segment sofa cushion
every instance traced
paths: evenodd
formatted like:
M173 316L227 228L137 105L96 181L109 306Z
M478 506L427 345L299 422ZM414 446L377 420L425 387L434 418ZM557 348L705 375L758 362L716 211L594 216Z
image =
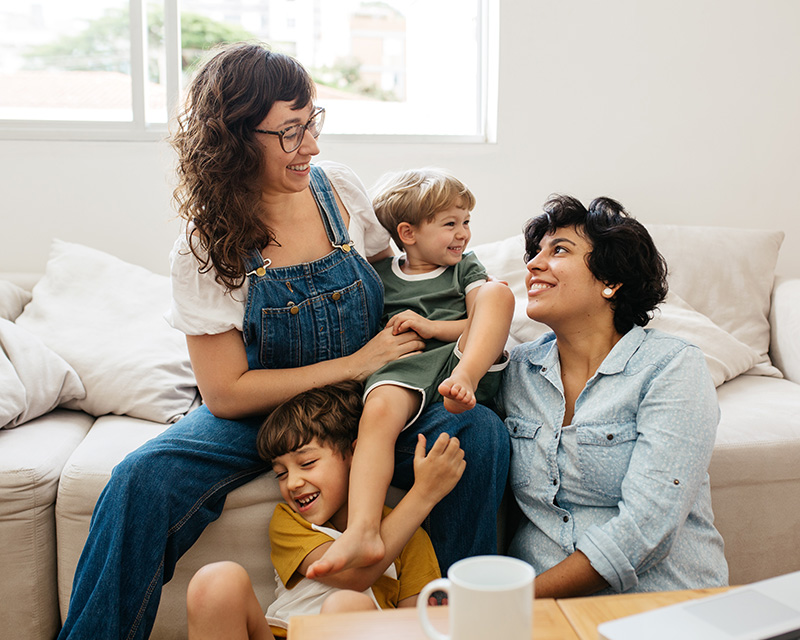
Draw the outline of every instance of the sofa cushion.
M678 295L671 291L666 301L658 309L648 327L655 328L677 335L700 347L703 351L715 386L746 372L763 359L760 353L718 326L710 319L692 307ZM507 348L534 340L549 329L544 325L530 320L526 315L527 297L525 286L524 237L520 234L503 240L476 246L473 250L489 274L507 282L515 296L515 307Z
M775 282L769 319L771 330L770 356L773 362L777 366L787 379L800 384L800 335L797 330L800 325L800 278L790 278L778 276Z
M208 526L197 541L179 561L172 579L164 588L152 638L185 638L186 620L186 589L193 574L207 563L223 560L232 560L244 566L250 574L256 594L264 610L274 598L275 580L269 553L268 524L276 504L282 500L274 474L267 473L228 494L221 517ZM88 532L94 506L114 467L130 452L165 430L168 426L121 416L108 415L98 419L89 434L74 452L64 467L59 488L56 515L58 527L58 584L62 616L66 615L75 569Z
M718 388L721 417L709 470L712 492L712 502L717 526L725 541L725 551L730 567L731 585L762 579L797 569L798 553L770 553L774 549L794 548L800 526L800 420L800 385L785 380L762 376L744 375L724 384Z
M13 321L21 314L24 307L31 299L31 293L19 286L9 281L4 280L0 280L0 318Z
M698 312L671 290L665 302L657 309L652 320L647 326L682 337L699 347L703 352L713 380L716 387L752 369L761 359L759 353L719 327L707 317Z
M670 288L696 310L709 318L717 325L759 353L760 374L781 375L770 363L768 353L770 340L769 311L778 253L785 235L782 231L654 224L647 226L658 248L668 263Z
M163 317L171 296L169 279L92 248L55 240L45 274L33 289L33 298L16 321L18 325L33 333L74 368L86 388L86 396L66 405L98 416L110 413L122 414L163 423L176 420L190 409L197 396L196 384L191 369L184 335L170 326Z
M30 640L52 640L60 627L57 592L55 507L59 476L67 460L89 430L94 419L85 413L58 409L12 430L0 430L0 541L0 565L2 572L0 583L0 637Z
M68 363L33 334L5 319L0 318L0 412L0 428L11 428L47 413L62 404L85 396L85 390L77 374Z

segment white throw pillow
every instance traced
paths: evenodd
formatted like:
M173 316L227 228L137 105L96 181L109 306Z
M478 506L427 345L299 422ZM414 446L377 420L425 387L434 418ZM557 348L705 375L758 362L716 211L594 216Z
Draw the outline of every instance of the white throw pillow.
M527 292L525 286L526 265L524 258L525 249L522 233L503 240L478 245L473 248L475 254L491 276L507 282L515 297L515 308L510 330L509 339L506 346L507 350L518 344L534 340L549 329L544 325L530 320L526 314L527 300Z
M675 293L670 292L665 302L656 310L654 318L648 323L647 327L657 329L681 337L699 347L703 352L716 387L748 371L760 361L760 354L719 327L708 318L695 310Z
M13 321L21 314L24 307L31 299L31 293L11 282L0 280L0 318Z
M0 428L11 428L45 414L67 401L84 397L86 393L77 374L69 364L34 335L6 319L0 318L0 404Z
M33 289L33 298L17 320L18 324L36 335L75 369L86 389L86 398L67 403L68 408L80 409L96 416L112 413L122 414L163 423L175 421L189 410L197 395L196 383L191 369L184 335L169 325L163 317L171 296L169 279L95 249L80 245L54 240L44 276Z
M647 326L680 336L702 349L716 386L749 370L763 359L760 353L718 326L712 321L693 308L671 290L667 299L656 312L655 317ZM527 295L525 288L524 237L520 234L503 240L476 246L473 250L490 274L508 282L515 296L516 304L507 347L534 340L550 329L546 325L530 320L526 315Z
M670 289L697 311L710 319L718 326L760 354L759 363L770 365L768 354L770 339L770 329L768 317L778 253L784 237L784 232L766 230L653 224L647 226L658 248L668 263ZM776 370L769 365L769 373L776 374ZM767 373L768 369L762 366L762 373Z

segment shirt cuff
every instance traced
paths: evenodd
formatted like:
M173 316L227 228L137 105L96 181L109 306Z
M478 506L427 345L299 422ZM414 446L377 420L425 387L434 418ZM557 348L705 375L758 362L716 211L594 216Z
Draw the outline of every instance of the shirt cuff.
M592 525L578 540L576 548L587 556L592 566L608 583L615 592L624 592L636 586L640 582L633 566L614 541L596 525Z

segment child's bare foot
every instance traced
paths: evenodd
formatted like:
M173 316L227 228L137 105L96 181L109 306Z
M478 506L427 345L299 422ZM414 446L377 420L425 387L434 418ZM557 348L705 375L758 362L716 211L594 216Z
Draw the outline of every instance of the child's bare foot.
M455 370L450 377L445 380L439 385L438 390L442 396L445 409L452 413L456 414L464 412L473 408L476 403L474 392L475 386L472 381L463 376L459 376Z
M334 574L352 568L369 566L383 559L385 552L385 546L379 534L372 535L349 528L330 546L320 559L310 565L306 573L306 577L313 579Z

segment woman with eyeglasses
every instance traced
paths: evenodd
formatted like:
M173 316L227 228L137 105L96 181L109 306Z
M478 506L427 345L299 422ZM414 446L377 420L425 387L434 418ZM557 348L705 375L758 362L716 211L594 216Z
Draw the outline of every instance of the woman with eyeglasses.
M60 638L147 638L153 625L163 584L171 578L176 561L221 512L228 492L267 471L256 452L256 434L265 414L302 391L349 379L363 379L386 363L425 347L416 334L378 331L383 303L382 283L368 262L391 254L389 237L375 218L369 197L357 176L348 167L330 162L313 163L326 112L314 104L315 85L304 68L291 58L254 43L223 47L201 68L191 85L172 140L179 159L176 201L187 226L171 252L173 303L168 316L172 325L186 333L190 357L204 404L130 455L116 467L95 508L90 533L76 571L69 610ZM462 416L448 413L440 404L429 409L397 443L394 485L409 488L413 483L413 457L419 432L432 444L442 431L457 436L472 461L458 485L431 514L429 532L443 570L463 556L496 552L496 513L504 490L509 454L508 436L496 415L482 406Z

